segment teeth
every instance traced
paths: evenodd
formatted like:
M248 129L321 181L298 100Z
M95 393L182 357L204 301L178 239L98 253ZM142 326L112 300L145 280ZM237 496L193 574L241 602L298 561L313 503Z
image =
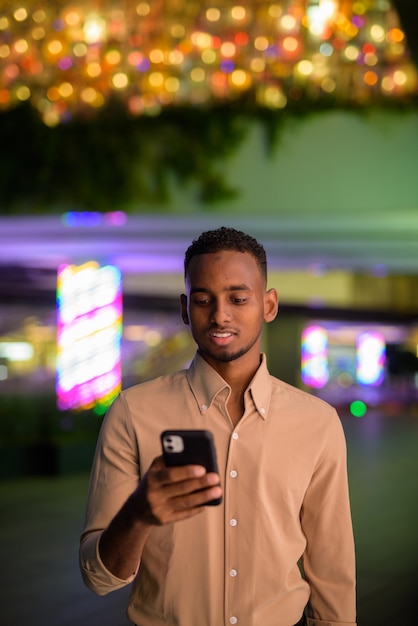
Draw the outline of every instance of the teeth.
M220 338L226 338L232 335L232 333L213 333L212 332L213 336Z

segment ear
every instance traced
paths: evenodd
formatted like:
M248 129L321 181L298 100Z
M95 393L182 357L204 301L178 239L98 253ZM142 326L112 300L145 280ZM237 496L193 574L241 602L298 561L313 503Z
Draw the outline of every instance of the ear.
M278 309L278 295L276 290L273 288L265 292L264 301L264 321L268 323L274 320L277 315Z
M181 294L180 298L181 310L182 317L183 321L186 325L189 325L189 319L187 311L187 297L185 294Z

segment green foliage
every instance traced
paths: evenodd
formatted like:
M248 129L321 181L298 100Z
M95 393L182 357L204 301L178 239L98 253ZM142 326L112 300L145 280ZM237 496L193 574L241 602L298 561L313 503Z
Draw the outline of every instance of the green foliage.
M42 213L56 210L57 205L69 209L105 211L119 209L129 210L130 206L145 203L163 203L168 201L170 185L175 178L181 185L198 180L202 201L211 201L231 195L233 191L226 185L220 169L223 159L235 150L245 135L247 121L226 107L219 108L206 115L193 108L167 110L157 117L144 116L136 118L130 118L119 105L113 103L91 120L78 120L52 128L45 126L30 106L21 106L0 115L0 185L1 189L0 210L4 213Z
M278 144L281 129L291 119L297 119L328 110L343 109L368 112L370 107L341 103L329 97L314 101L301 91L285 109L277 111L257 106L250 97L210 107L176 107L164 109L159 116L130 117L121 102L115 101L89 119L75 119L70 123L51 128L44 125L35 110L28 104L0 113L0 212L4 214L20 214L43 213L72 210L109 211L113 210L138 211L141 206L159 205L168 207L173 183L181 185L194 184L197 190L196 202L213 208L217 201L235 197L240 192L228 184L226 162L242 143L251 125L256 121L264 127L267 152L271 153ZM416 107L416 101L401 103L389 99L376 103L375 107L400 109Z
M95 415L93 411L63 412L59 411L56 406L56 399L54 395L29 394L3 394L0 398L0 445L21 444L50 443L89 441L95 442L103 417Z

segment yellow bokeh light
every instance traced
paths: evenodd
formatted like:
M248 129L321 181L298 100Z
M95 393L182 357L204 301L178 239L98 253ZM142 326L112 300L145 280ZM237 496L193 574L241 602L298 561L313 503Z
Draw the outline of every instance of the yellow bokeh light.
M98 94L96 90L95 89L91 87L87 87L81 91L80 97L85 103L92 104L96 99Z
M33 39L37 41L43 39L45 36L45 31L43 27L35 27L32 31L32 33L31 34Z
M73 94L74 90L72 85L68 82L63 82L58 88L58 90L60 94L63 98L67 98L71 96Z
M18 87L16 91L16 95L17 99L21 101L25 101L29 99L31 95L31 93L30 88L25 85L21 85L23 86Z
M28 50L29 46L28 41L24 39L20 39L15 42L14 47L15 51L20 54L24 54Z
M142 2L138 4L136 8L136 12L138 15L143 17L144 16L148 15L150 12L150 8L149 4L145 2Z
M43 114L42 118L45 124L50 127L54 127L58 125L60 123L60 119L59 114L52 110L48 110Z
M382 81L382 89L387 92L389 93L393 91L395 87L395 85L394 81L391 77L387 76L385 76Z
M348 45L344 51L344 56L350 61L355 61L358 57L360 53L359 49L354 45Z
M229 42L226 42L221 45L221 50L220 48L221 54L225 57L229 58L233 57L236 53L236 47L233 43Z
M370 28L370 34L373 39L377 42L383 42L385 38L385 31L382 26L381 26L377 24L373 24Z
M391 54L395 56L402 56L405 52L405 47L403 43L393 43L391 47Z
M285 37L283 41L283 48L288 52L294 52L297 50L298 46L298 40L294 37L288 36L290 37Z
M14 11L13 16L16 21L21 22L25 21L27 19L28 15L26 8L22 7L20 7Z
M89 77L94 78L95 78L101 75L102 71L102 69L100 63L96 62L91 62L93 63L89 63L86 67L86 73Z
M76 26L81 23L81 15L75 10L69 10L65 15L64 17L64 21L70 26Z
M388 96L401 99L418 92L418 74L407 47L406 37L388 0L355 0L344 2L333 0L297 0L248 3L241 0L229 3L213 2L189 4L184 0L175 0L170 4L139 0L129 3L103 2L43 2L36 0L14 0L3 4L0 17L0 61L3 78L0 104L2 108L31 98L32 104L45 119L67 121L78 112L83 115L87 104L100 107L117 90L128 110L156 114L165 106L177 102L199 105L236 98L237 90L244 90L254 83L257 101L267 106L279 109L289 101L296 102L305 83L307 97L323 98L334 93L339 103L346 99L367 106L378 93L378 88L366 94L366 86L376 86Z
M171 26L170 32L172 37L180 39L184 37L185 35L185 29L183 25L181 24L173 24L175 25Z
M259 58L255 58L254 60L253 58L250 64L250 67L253 72L259 73L264 71L266 66L264 59Z
M312 73L313 69L313 65L311 61L310 61L306 59L301 61L296 65L297 72L303 76L308 76Z
M180 81L175 77L169 77L165 82L164 84L167 91L167 92L171 93L175 93L179 91L180 85Z
M393 75L393 79L396 85L401 86L405 85L407 81L407 74L402 70L396 70Z
M219 20L221 16L221 13L219 9L212 7L207 9L206 13L206 17L208 21L215 22Z
M357 36L358 32L359 32L357 27L354 25L350 23L346 26L345 30L346 36L350 38L353 38Z
M366 54L364 58L365 64L369 66L370 67L372 67L378 64L378 58L376 54L372 53L370 54Z
M111 50L106 53L105 58L108 64L113 65L117 65L121 60L121 53L117 50Z
M126 88L129 83L129 80L128 75L122 72L118 72L113 76L112 80L112 84L118 89L122 89Z
M273 4L269 6L268 11L268 15L273 18L279 18L282 14L283 9L280 5L276 4Z
M195 31L197 32L192 33L191 38L192 43L196 46L200 48L207 48L211 47L212 43L212 38L208 33L204 33L199 31Z
M325 77L321 82L321 87L324 92L328 93L332 93L335 91L336 87L336 82L331 78L329 77Z
M164 78L162 73L160 72L154 72L150 74L148 79L151 86L154 87L160 87L162 86L164 82Z
M288 31L294 30L297 24L295 17L291 15L286 15L281 19L280 23L283 28Z
M268 87L265 91L263 100L266 105L271 108L275 108L280 109L285 108L287 103L287 99L283 93L279 89L275 87Z
M190 73L191 80L194 82L201 82L205 81L206 73L203 68L193 68Z
M87 45L81 42L79 42L74 45L73 52L73 54L77 57L82 57L86 55L88 51Z
M366 7L364 3L365 2L354 2L353 7L353 13L359 15L364 15L366 11Z
M86 42L91 44L96 43L103 41L106 35L107 26L105 19L94 13L87 16L84 25L84 35Z
M4 44L0 45L0 58L7 58L10 54L10 49L8 45L7 44Z
M159 64L163 62L164 60L164 54L163 50L159 49L154 49L150 51L149 56L150 61L155 64Z
M230 80L233 85L239 88L248 88L251 84L251 79L249 74L243 70L239 69L233 71L230 76Z
M231 10L231 15L234 20L239 21L243 20L246 16L246 9L242 6L233 6Z
M51 40L47 46L49 53L53 55L58 55L62 52L63 48L63 44L58 40Z
M257 36L254 42L254 46L256 50L261 51L266 51L269 46L269 41L267 37L261 36Z
M46 18L46 14L44 10L40 9L33 13L32 18L35 23L39 23L43 22Z
M168 57L168 62L172 65L180 65L184 60L184 56L182 52L178 50L173 50L169 52Z
M211 50L203 50L201 56L202 60L204 63L209 65L215 63L217 58L215 51Z

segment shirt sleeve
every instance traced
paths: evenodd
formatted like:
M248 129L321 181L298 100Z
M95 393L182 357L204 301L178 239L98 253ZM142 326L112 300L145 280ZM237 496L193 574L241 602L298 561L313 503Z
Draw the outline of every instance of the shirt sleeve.
M81 573L86 586L100 596L128 585L134 578L139 568L139 562L135 573L126 580L121 580L110 573L101 561L98 548L101 534L137 486L140 478L138 447L129 417L129 413L122 396L119 396L110 408L103 422L98 440L92 467L87 503L84 529L80 539L79 560Z
M308 626L352 626L356 624L355 567L355 554L349 497L345 438L340 419L334 411L334 418L330 424L324 437L323 447L317 461L311 482L306 492L301 514L301 524L307 540L307 546L302 561L304 574L311 587L311 593L308 609Z

